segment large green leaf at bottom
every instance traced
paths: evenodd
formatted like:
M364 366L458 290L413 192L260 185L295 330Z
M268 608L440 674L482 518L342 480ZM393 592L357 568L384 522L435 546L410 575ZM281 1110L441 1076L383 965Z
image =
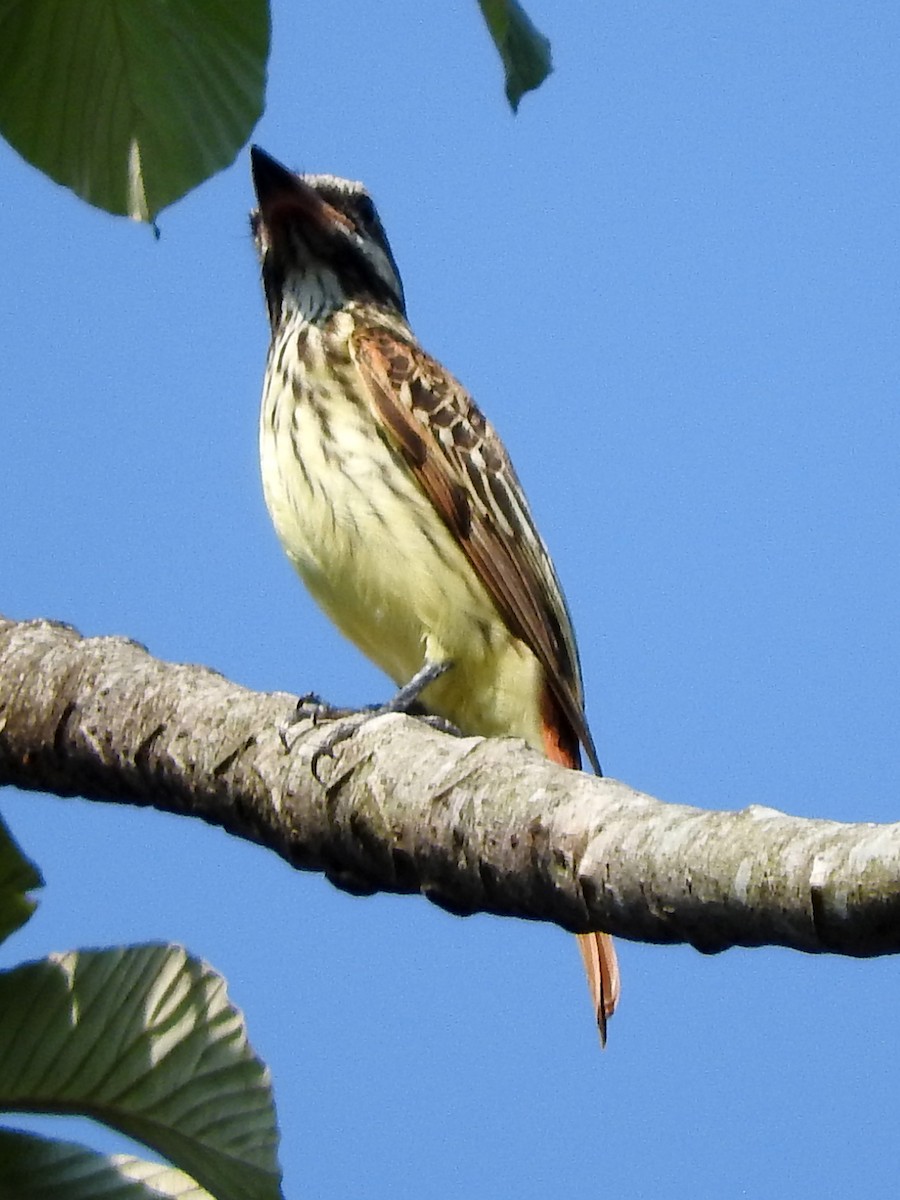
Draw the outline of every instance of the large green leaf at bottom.
M24 856L11 834L5 822L0 816L0 942L4 941L9 935L28 920L35 908L35 902L28 897L28 892L43 885L43 879L37 867Z
M228 1002L223 978L179 947L149 945L62 954L0 974L0 1109L75 1114L96 1118L153 1148L221 1200L276 1200L281 1194L276 1152L277 1132L267 1070L250 1051L241 1014Z
M50 1140L31 1134L0 1128L0 1200L144 1200L213 1200L211 1194L198 1186L192 1179L174 1168L142 1160L130 1155L103 1155L74 1143Z
M146 221L209 176L232 163L262 113L269 42L269 14L266 0L0 0L0 132L26 160L95 206Z

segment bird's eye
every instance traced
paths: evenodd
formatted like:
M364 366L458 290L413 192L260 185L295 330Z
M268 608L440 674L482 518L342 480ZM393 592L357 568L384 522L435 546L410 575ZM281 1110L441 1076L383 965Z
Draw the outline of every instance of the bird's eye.
M367 228L371 226L374 222L376 217L375 208L371 198L366 194L362 194L358 197L357 204L357 212L361 222Z

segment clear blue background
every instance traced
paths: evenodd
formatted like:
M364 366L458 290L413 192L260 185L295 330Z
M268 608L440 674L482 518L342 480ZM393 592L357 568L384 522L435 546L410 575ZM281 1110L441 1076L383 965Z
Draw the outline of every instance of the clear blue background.
M846 821L897 818L900 297L900 12L895 3L528 3L553 44L556 74L512 116L504 104L499 67L474 3L295 4L276 2L268 110L254 138L289 165L365 179L395 245L418 335L471 389L506 438L564 582L579 635L592 724L606 772L665 799L721 809L757 803ZM599 1053L575 944L555 928L484 918L456 920L414 898L353 899L216 830L146 812L31 796L3 796L7 816L49 880L38 916L6 949L7 959L80 945L176 938L222 970L276 1081L288 1194L311 1197L887 1197L897 1195L898 962L806 957L780 950L734 951L708 959L689 949L620 944L625 989L606 1054ZM316 612L281 554L264 509L257 474L255 421L268 334L245 214L252 200L246 157L161 216L162 237L85 207L0 146L0 226L3 434L0 440L0 605L9 616L67 620L87 634L129 634L163 658L206 663L252 688L319 691L336 702L371 702L390 687Z

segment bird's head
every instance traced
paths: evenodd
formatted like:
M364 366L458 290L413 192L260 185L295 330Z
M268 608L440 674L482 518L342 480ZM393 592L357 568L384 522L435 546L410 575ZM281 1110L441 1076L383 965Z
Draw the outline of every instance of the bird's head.
M270 320L273 331L292 311L299 311L307 320L322 320L351 301L372 302L406 313L402 284L384 229L369 194L361 184L329 175L293 174L258 147L251 148L252 175L259 206L250 215L251 228L259 257Z

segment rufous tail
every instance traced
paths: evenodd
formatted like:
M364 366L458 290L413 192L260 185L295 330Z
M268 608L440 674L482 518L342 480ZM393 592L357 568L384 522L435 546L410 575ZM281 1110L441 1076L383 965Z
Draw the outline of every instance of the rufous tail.
M614 1012L620 996L620 976L614 944L610 935L601 931L577 936L588 980L601 1044L604 1048L607 1040L607 1022ZM547 689L543 698L542 717L543 750L547 757L560 765L579 770L581 763L578 742Z
M601 1045L605 1048L607 1037L607 1022L615 1010L620 995L620 977L614 944L610 934L597 932L577 936L588 979Z

